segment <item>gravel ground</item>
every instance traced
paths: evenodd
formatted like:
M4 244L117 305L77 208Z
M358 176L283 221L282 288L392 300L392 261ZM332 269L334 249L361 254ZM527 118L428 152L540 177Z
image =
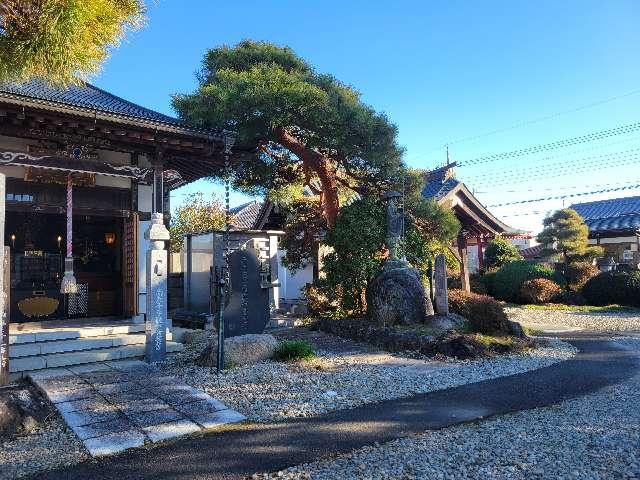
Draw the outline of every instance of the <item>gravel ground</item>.
M272 474L254 475L254 478L315 479L319 480L340 478L345 479L510 479L640 479L640 375L636 375L632 380L577 399L566 401L559 405L506 415L490 420L447 428L360 449L334 459L293 467L285 471ZM640 353L640 338L616 340Z
M186 350L165 363L162 367L168 374L175 375L195 387L203 390L254 421L263 422L277 421L286 418L311 416L383 400L398 398L541 368L566 359L575 354L575 348L564 342L551 340L546 344L523 355L513 355L473 361L432 361L404 359L384 353L364 352L356 343L353 352L345 352L344 345L339 352L322 350L316 360L290 364L269 361L230 370L218 376L213 369L195 366L192 361L204 347L203 341L186 346Z
M521 322L526 325L541 326L549 326L572 327L582 329L604 331L640 331L640 313L634 312L591 312L525 309L514 307L504 308L510 319Z
M52 416L42 423L34 433L4 438L0 437L0 480L14 479L41 471L78 463L90 458L82 444L73 433L65 425L62 419L57 414Z

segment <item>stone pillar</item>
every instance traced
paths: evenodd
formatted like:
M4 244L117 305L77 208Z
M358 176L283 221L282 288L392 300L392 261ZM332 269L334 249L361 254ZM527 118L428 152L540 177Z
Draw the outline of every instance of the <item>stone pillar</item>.
M458 237L457 242L458 250L460 258L460 275L461 279L462 289L470 293L470 284L469 275L468 260L466 238L462 235Z
M435 283L436 287L435 298L435 302L436 310L439 315L448 315L449 311L448 300L448 288L447 283L446 262L444 254L438 254L435 258Z
M276 235L269 234L269 241L268 245L269 251L269 258L270 280L271 284L270 293L270 309L272 313L279 309L279 274L278 269L279 265L278 256L278 236Z
M146 259L146 359L149 363L163 361L166 355L166 333L168 324L167 317L167 278L168 268L167 253L164 243L170 239L169 232L164 224L164 217L162 212L163 200L163 173L161 164L155 164L154 171L153 211L149 228L145 233L145 239L149 241Z
M9 383L9 300L10 284L9 280L10 264L8 247L3 247L0 251L0 265L2 265L3 271L0 275L0 386ZM2 239L2 245L4 244L5 232L5 175L0 173L0 239Z

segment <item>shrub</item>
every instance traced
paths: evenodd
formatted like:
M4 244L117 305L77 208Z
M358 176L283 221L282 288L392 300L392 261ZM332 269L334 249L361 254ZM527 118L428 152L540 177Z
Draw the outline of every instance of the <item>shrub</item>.
M554 270L543 265L525 261L517 261L506 264L495 273L492 280L492 287L491 291L492 295L501 300L513 302L517 303L521 301L520 294L522 286L526 281L541 278L554 279Z
M538 278L526 281L521 288L520 295L521 299L527 303L539 304L548 303L561 294L563 290L556 282L545 278Z
M588 280L600 273L598 268L591 263L587 262L574 262L564 266L564 276L568 285L568 289L574 292L579 292L584 286Z
M316 355L312 345L305 341L301 340L288 340L280 343L273 354L273 359L277 361L290 362L305 359L310 359L315 357Z
M495 296L495 278L497 270L486 270L480 277L480 282L482 283L487 294Z
M452 312L461 315L467 319L470 330L477 333L488 334L502 334L511 333L511 326L506 314L501 304L491 297L487 295L482 295L453 289L449 291L449 307Z
M501 236L498 236L488 243L484 253L484 263L486 268L499 268L511 262L524 259L523 258L517 247L509 242Z
M317 285L313 284L306 284L302 290L309 312L314 313L320 313L325 311L331 309L332 305L328 297L325 293L324 290Z
M618 304L634 306L640 306L640 271L634 271L632 272L603 272L587 281L583 288L582 292L590 305L603 305Z

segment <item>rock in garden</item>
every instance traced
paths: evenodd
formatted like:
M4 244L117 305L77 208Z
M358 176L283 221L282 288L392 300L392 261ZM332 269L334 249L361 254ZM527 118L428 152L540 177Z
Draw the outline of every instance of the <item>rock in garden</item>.
M252 364L268 359L272 357L278 345L276 338L268 334L248 334L225 339L224 347L225 353L225 366L238 366ZM215 337L196 361L200 366L217 367L217 339Z
M434 314L433 307L431 301L425 292L420 275L417 269L410 267L407 263L399 261L391 261L386 264L382 273L370 282L366 294L369 315L376 324L382 326L388 326L399 324L421 323Z
M10 398L0 398L0 435L8 435L13 433L19 429L22 419L19 408L16 405Z

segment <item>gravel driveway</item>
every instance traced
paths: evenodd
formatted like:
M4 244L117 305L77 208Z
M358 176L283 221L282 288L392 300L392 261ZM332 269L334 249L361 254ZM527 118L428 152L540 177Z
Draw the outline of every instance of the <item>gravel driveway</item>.
M553 406L503 416L490 420L433 431L380 445L365 447L332 460L298 466L276 474L255 475L254 478L316 479L320 480L340 478L349 479L488 479L640 479L640 374L628 382L605 388L599 392ZM640 338L617 339L621 345L640 353Z
M580 329L602 331L640 331L640 312L592 312L526 309L515 307L504 308L510 319L520 322L524 325L534 328L544 329L558 327L569 329Z
M373 350L369 347L320 332L302 330L295 333L298 338L302 337L312 342L318 349L319 357L312 361L290 364L268 361L249 366L234 368L216 376L215 370L194 365L193 360L204 348L204 343L189 344L185 351L176 355L161 367L169 374L177 376L189 384L208 393L253 421L272 422L288 418L312 416L332 411L357 407L364 404L408 396L537 369L568 359L576 353L576 349L568 343L552 340L538 348L521 355L512 355L469 361L448 360L443 361L408 359Z

